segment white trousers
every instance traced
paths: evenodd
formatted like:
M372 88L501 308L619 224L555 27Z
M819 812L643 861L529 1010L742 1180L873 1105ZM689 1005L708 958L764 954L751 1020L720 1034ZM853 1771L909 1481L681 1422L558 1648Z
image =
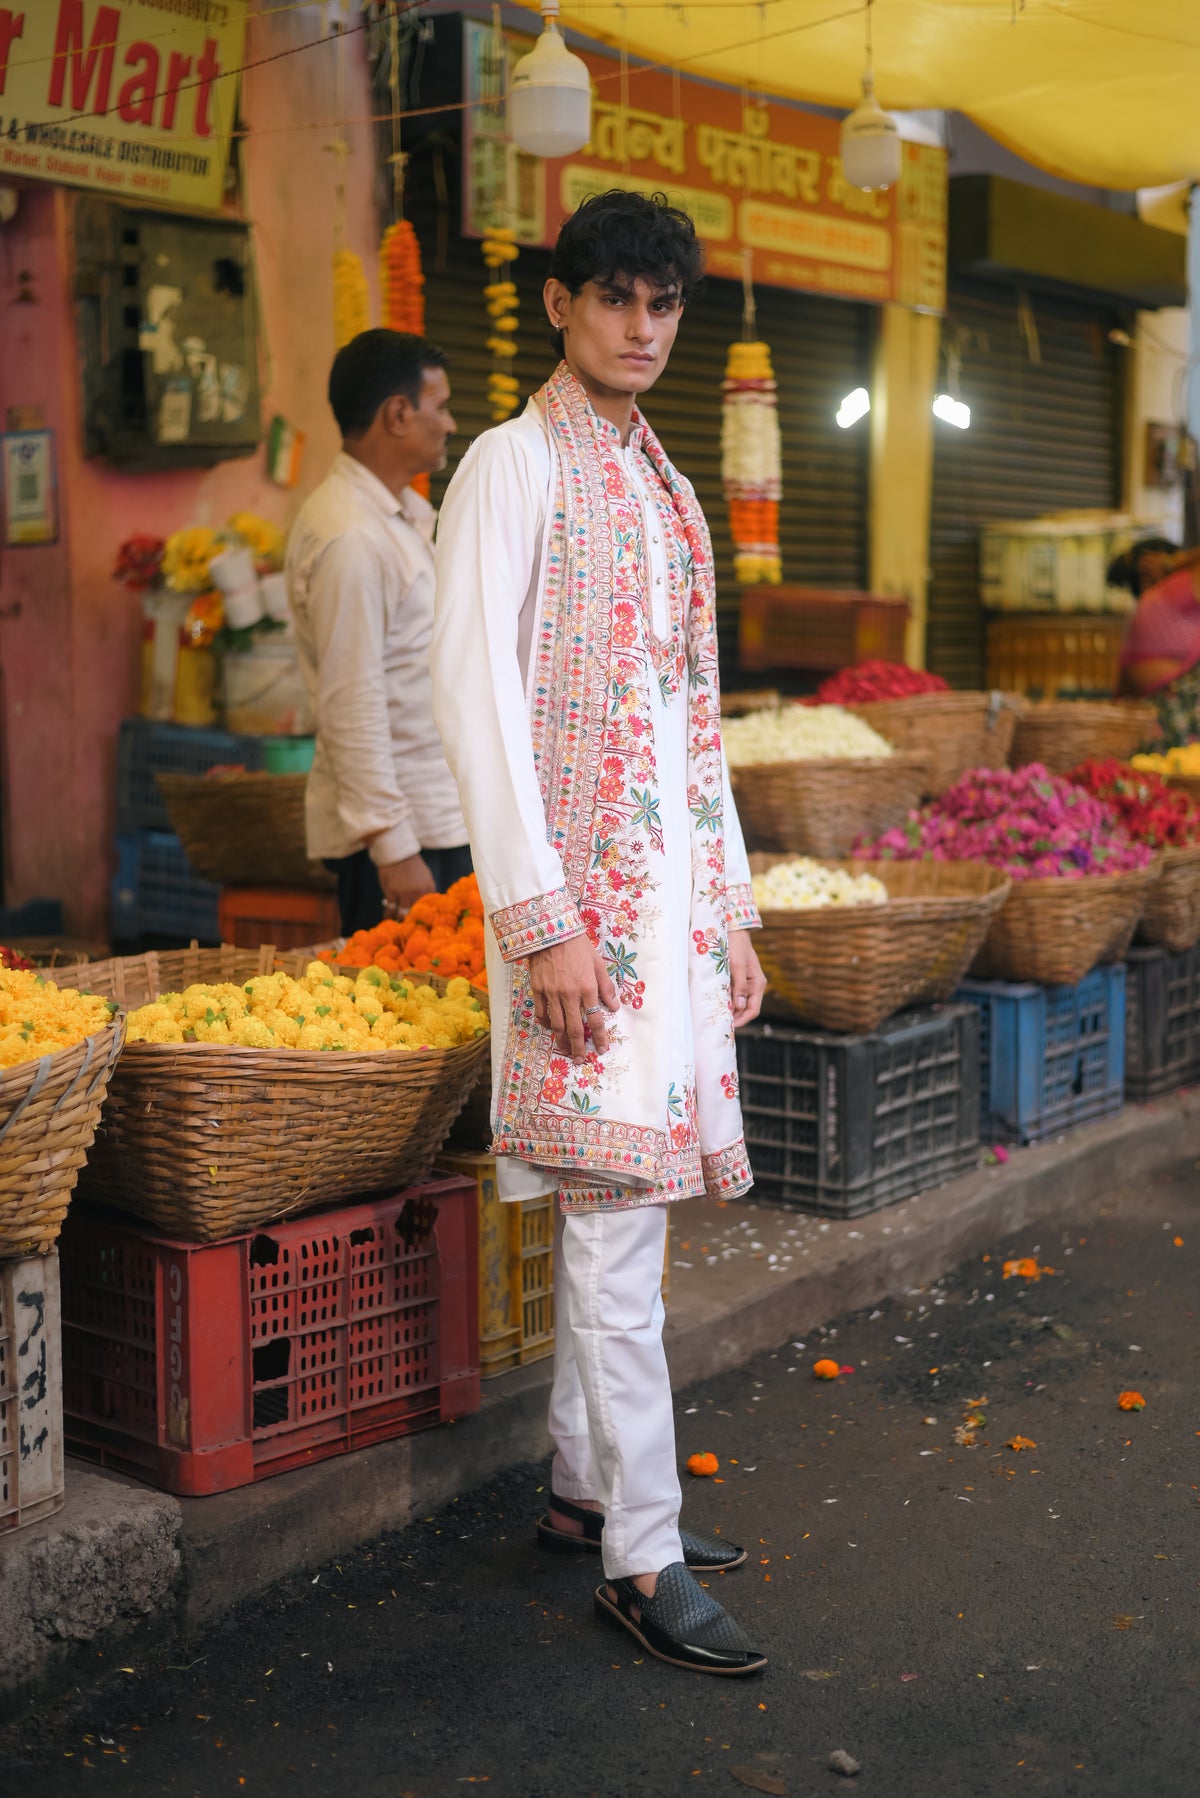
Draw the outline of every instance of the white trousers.
M563 1498L597 1500L604 1510L603 1567L609 1578L657 1572L682 1559L678 1525L681 1497L676 1460L673 1404L662 1338L664 1315L661 1281L666 1234L666 1205L557 1216L554 1264L556 1324L555 1375L550 1402L549 1427L556 1449L552 1473L552 1490Z

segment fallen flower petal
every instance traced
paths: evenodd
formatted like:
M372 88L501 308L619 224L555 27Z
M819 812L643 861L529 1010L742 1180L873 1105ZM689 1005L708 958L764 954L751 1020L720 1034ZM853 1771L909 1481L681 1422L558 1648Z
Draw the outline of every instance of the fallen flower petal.
M1036 1442L1022 1435L1016 1435L1007 1442L1006 1446L1011 1450L1017 1452L1038 1447Z
M1146 1400L1140 1393L1134 1390L1127 1390L1119 1394L1117 1402L1120 1409L1127 1411L1140 1411L1145 1408Z

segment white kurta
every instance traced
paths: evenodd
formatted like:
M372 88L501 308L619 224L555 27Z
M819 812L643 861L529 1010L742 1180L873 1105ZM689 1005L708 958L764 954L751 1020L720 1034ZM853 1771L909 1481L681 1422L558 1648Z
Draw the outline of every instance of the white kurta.
M704 1190L743 1190L746 1182L727 979L715 979L726 952L724 932L694 930L696 884L718 882L725 928L756 924L743 841L725 776L723 794L699 796L689 764L696 704L686 656L693 557L667 490L636 431L628 447L589 413L606 465L618 546L616 571L599 564L614 617L618 680L603 742L624 752L597 760L599 794L586 893L574 891L550 820L552 779L535 758L530 717L571 710L570 694L548 694L538 671L539 637L545 641L547 574L562 567L554 533L562 528L558 457L543 410L532 400L522 416L478 438L460 464L442 508L437 547L438 598L432 650L434 713L462 801L485 909L493 1027L493 1120L501 1122L523 1075L522 1032L529 1034L528 993L520 964L530 948L587 930L607 962L622 999L608 1055L577 1064L542 1050L536 1091L540 1119L563 1113L562 1130L525 1123L527 1154L513 1153L514 1129L500 1130L499 1186L506 1199L545 1189L547 1167L556 1169L574 1206L656 1202ZM645 809L644 843L626 834L606 847L605 822L629 824L629 792ZM644 608L615 599L628 589L634 568ZM563 726L558 754L569 761L573 735ZM710 1095L707 1113L697 1106L698 1078ZM711 713L713 746L719 725L714 692ZM613 1147L623 1140L636 1146L622 1158Z

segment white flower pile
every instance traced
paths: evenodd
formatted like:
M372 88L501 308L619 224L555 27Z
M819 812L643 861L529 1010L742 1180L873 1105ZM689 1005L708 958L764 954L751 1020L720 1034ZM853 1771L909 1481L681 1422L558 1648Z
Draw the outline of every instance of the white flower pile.
M881 759L893 756L893 746L861 719L837 705L804 706L786 704L778 708L751 713L743 718L726 720L723 725L723 742L731 767L830 758Z
M776 864L766 872L754 875L752 884L756 901L761 911L798 910L886 903L888 899L887 889L879 879L869 874L854 876L841 869L830 869L809 858L803 857Z

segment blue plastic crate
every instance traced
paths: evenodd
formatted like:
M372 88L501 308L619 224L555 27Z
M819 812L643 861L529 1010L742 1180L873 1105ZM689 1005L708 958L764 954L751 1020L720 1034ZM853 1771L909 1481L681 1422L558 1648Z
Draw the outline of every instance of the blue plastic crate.
M119 833L116 840L117 866L111 889L111 933L114 940L126 941L149 936L216 944L221 940L218 918L219 885L199 879L193 872L180 840L168 832Z
M979 1139L979 1018L973 1006L954 1004L902 1013L869 1035L835 1035L784 1024L754 1024L736 1033L745 1137L755 1181L752 1197L829 1216L854 1217L943 1183L976 1165Z
M1047 1140L1074 1126L1120 1111L1124 1100L1125 1052L1125 967L1099 967L1076 985L1047 987L999 982L964 981L956 997L974 1003L981 1011L980 1052L981 1131L984 1141L1029 1144Z
M1131 1100L1148 1099L1200 1080L1200 944L1179 954L1156 948L1130 950L1126 966L1126 1095Z
M116 829L121 833L140 831L170 832L170 823L155 778L158 773L201 775L217 764L234 764L254 771L263 767L263 738L214 729L204 729L137 718L124 720L119 729L117 756L117 804Z

